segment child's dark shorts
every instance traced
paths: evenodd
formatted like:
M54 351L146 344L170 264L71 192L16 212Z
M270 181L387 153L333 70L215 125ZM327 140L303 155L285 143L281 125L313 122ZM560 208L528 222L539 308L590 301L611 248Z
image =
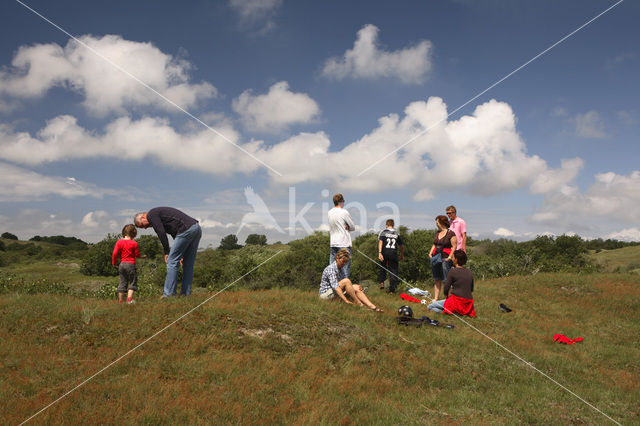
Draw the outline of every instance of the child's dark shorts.
M120 282L118 288L118 292L122 293L128 290L138 291L137 282L137 276L136 265L132 263L120 263L119 268L118 267L119 272Z

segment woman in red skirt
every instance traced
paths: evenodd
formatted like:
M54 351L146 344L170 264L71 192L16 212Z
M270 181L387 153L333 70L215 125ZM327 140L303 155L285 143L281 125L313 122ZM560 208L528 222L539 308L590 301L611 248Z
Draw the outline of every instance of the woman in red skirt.
M449 271L443 289L446 299L439 301L435 301L428 306L428 309L436 312L450 314L467 315L472 317L476 316L474 308L472 292L474 288L474 281L473 276L470 270L464 267L467 261L467 254L462 250L455 250L453 254L453 262L455 267Z

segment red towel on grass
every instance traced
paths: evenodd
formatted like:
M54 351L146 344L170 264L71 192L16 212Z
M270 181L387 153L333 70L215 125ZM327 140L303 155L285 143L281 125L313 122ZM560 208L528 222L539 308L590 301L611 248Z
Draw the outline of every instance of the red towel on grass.
M556 342L556 341L561 343L570 344L578 343L583 341L583 337L574 338L576 339L571 339L564 335L560 334L555 334L552 341Z
M409 301L418 303L422 303L422 300L416 298L409 295L405 293L401 293L400 296L403 299Z
M445 301L444 305L444 309L443 313L452 314L467 315L471 317L476 317L475 311L473 303L473 299L468 299L457 296L453 294L450 294Z

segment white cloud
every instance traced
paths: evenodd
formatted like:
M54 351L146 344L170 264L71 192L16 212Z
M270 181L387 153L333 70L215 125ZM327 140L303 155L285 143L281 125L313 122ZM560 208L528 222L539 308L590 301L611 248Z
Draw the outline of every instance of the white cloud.
M482 195L498 194L530 186L534 193L543 193L567 184L581 167L581 159L563 161L560 171L550 170L545 161L537 156L527 154L525 145L517 132L515 115L508 104L493 100L478 106L471 115L447 123L447 109L442 99L434 97L425 102L414 102L406 106L403 117L393 114L380 118L378 127L340 150L333 152L330 138L324 132L300 133L273 145L267 145L261 141L241 143L237 134L227 123L216 126L240 147L281 172L282 176L271 175L272 182L281 185L292 185L304 182L332 184L351 191L379 191L404 187L415 188L415 200L427 199L442 191L460 190ZM72 116L60 116L49 121L46 126L34 136L24 132L16 132L6 125L0 125L0 159L31 165L74 159L102 157L122 158L122 153L127 152L127 159L137 161L150 159L164 165L223 176L254 173L262 166L241 150L206 129L190 129L181 134L164 120L148 117L138 120L123 117L110 122L101 133L83 129ZM394 153L364 173L357 175L390 152Z
M561 168L554 170L548 170L538 175L533 182L531 186L531 192L535 194L542 194L551 192L559 189L573 181L583 167L585 162L579 158L574 158L572 159L566 159L561 161Z
M607 136L604 130L604 123L600 115L597 111L591 110L584 114L578 114L572 120L575 125L575 131L577 135L582 138L599 139L603 138Z
M379 191L408 186L417 188L416 200L426 199L441 191L460 189L477 194L488 195L511 191L532 184L541 174L550 172L546 162L537 156L527 155L526 148L515 127L516 120L512 110L507 104L492 100L477 107L473 114L448 123L446 106L441 99L433 97L426 102L415 102L406 107L403 119L394 113L380 118L378 128L337 152L330 152L331 141L323 132L299 134L271 147L260 147L259 156L278 170L286 171L283 177L272 176L275 182L282 184L293 184L304 181L332 182L346 190ZM394 152L374 167L359 176L359 172L369 167L389 152ZM554 180L565 182L568 178L562 174ZM538 184L535 190L542 191L544 185ZM402 147L409 140L411 144Z
M60 86L82 94L84 98L84 105L92 114L103 115L110 112L123 113L128 107L153 106L175 111L175 108L138 82L74 40L70 40L64 48L54 43L20 47L12 62L12 67L0 72L0 96L9 96L17 98L31 98L42 97L53 87ZM217 90L208 82L193 84L189 82L190 63L164 53L150 43L130 41L116 35L106 35L100 38L87 35L79 38L82 42L183 108L191 107L199 101L216 96Z
M328 232L330 231L330 227L328 224L322 223L314 230L322 232Z
M92 228L99 228L97 227L107 228L113 230L110 232L114 233L117 231L114 231L118 226L117 222L104 210L99 210L86 213L81 221L81 225L85 227Z
M229 0L229 7L239 15L241 26L247 28L254 28L258 27L258 33L265 33L275 28L275 23L273 19L278 10L282 6L283 0Z
M501 237L512 237L516 235L514 232L502 227L499 228L492 233L495 235Z
M640 222L640 171L634 171L625 176L610 172L595 175L593 184L582 194L577 187L565 187L556 193L548 195L542 206L531 218L535 221L559 225L568 224L576 225L583 219L603 217L608 218L615 218L617 222L636 223Z
M207 129L200 128L198 131L181 134L171 127L166 120L148 117L135 121L125 117L117 119L108 124L101 135L82 128L74 117L65 115L54 118L34 137L25 132L14 132L7 125L0 125L0 159L31 165L64 160L103 157L122 158L123 153L127 153L126 159L135 160L152 159L168 166L200 171L220 175L229 175L235 172L250 172L255 170L261 165L223 138ZM233 142L237 142L237 135L233 129L221 125L217 128ZM247 149L251 149L252 144L246 144Z
M625 241L640 241L640 229L636 227L627 228L617 232L612 232L604 237L607 238Z
M424 39L413 46L394 51L383 51L378 46L377 40L379 28L374 25L368 24L358 31L356 40L352 49L347 50L342 57L335 57L327 60L322 71L325 76L341 80L347 77L373 79L384 77L393 77L398 78L405 83L420 83L425 80L432 65L431 61L432 43Z
M239 225L236 223L226 223L226 224L215 220L203 219L198 219L202 228L223 228L221 229L237 228Z
M34 201L43 200L50 196L55 195L61 196L67 198L72 198L84 196L99 198L105 195L115 195L117 191L97 187L91 184L78 181L74 178L68 177L47 176L12 165L2 162L0 162L0 196L0 201L6 202L25 201Z
M288 82L282 81L271 86L267 94L253 96L250 89L244 92L232 102L233 110L240 115L245 126L251 130L268 132L281 130L292 124L304 124L312 122L318 115L320 110L316 102L305 93L295 93L289 90Z

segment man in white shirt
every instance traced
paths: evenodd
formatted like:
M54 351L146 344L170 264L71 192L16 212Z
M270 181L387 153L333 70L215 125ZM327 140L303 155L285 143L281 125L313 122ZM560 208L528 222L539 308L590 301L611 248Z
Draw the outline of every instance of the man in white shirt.
M334 204L334 208L330 209L328 213L328 221L330 229L330 259L329 264L335 261L336 254L343 248L346 248L351 255L351 249L352 241L349 232L355 231L355 225L348 211L344 207L344 197L339 193L334 195L333 200ZM346 279L350 276L350 259L342 270Z

